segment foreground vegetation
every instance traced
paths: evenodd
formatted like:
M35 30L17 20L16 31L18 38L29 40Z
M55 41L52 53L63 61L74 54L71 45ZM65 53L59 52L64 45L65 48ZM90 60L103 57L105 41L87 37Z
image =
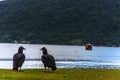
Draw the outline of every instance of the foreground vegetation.
M58 69L58 70L54 72L50 71L46 71L42 69L26 69L20 72L18 72L10 70L0 69L0 80L120 80L120 70L116 70L108 69L110 70L102 69Z

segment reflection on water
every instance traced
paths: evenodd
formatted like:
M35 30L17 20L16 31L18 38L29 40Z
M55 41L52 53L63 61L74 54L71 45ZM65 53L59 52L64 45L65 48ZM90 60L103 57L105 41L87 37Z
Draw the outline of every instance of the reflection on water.
M120 69L120 48L118 47L97 47L93 46L93 50L91 51L86 51L84 46L74 46L56 45L44 45L26 44L10 44L6 43L6 44L1 43L0 46L0 68L3 68L12 69L12 63L13 53L14 55L17 51L19 46L23 46L27 49L24 52L24 53L26 56L26 60L23 66L24 69L29 68L43 68L43 65L41 61L40 60L42 53L40 50L40 48L44 46L45 47L48 49L48 53L54 56L57 61L57 67L60 68L107 68L107 69L111 68L116 69Z
M120 64L118 63L114 63L110 62L112 63L97 62L83 61L56 61L57 68L92 68L97 69L95 68L103 69L101 68L110 69L120 69ZM25 62L22 67L22 69L40 69L44 68L44 67L41 61L25 61ZM0 69L12 69L12 61L0 61L1 65L0 63Z

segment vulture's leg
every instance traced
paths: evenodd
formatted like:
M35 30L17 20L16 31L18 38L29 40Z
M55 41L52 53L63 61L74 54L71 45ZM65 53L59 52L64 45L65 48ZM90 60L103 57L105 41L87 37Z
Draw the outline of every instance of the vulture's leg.
M47 68L44 64L44 66L46 72Z

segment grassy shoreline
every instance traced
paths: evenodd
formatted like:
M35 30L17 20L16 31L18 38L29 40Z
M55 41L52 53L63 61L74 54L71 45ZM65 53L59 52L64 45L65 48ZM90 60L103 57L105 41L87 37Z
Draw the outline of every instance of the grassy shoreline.
M46 71L43 69L24 69L23 71L19 72L18 72L11 70L4 69L0 69L0 80L120 80L120 70L114 69L58 69L58 70L54 72L50 71Z

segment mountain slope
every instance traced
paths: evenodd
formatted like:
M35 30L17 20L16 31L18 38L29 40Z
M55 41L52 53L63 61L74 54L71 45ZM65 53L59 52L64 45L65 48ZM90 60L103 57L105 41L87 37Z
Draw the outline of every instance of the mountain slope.
M120 1L118 0L6 0L8 1L0 2L0 41L3 42L14 42L14 40L16 40L20 42L25 40L26 41L30 41L31 43L52 44L72 44L81 45L90 42L94 44L95 45L101 45L110 46L115 45L115 46L119 45L120 37L119 39L120 31Z

